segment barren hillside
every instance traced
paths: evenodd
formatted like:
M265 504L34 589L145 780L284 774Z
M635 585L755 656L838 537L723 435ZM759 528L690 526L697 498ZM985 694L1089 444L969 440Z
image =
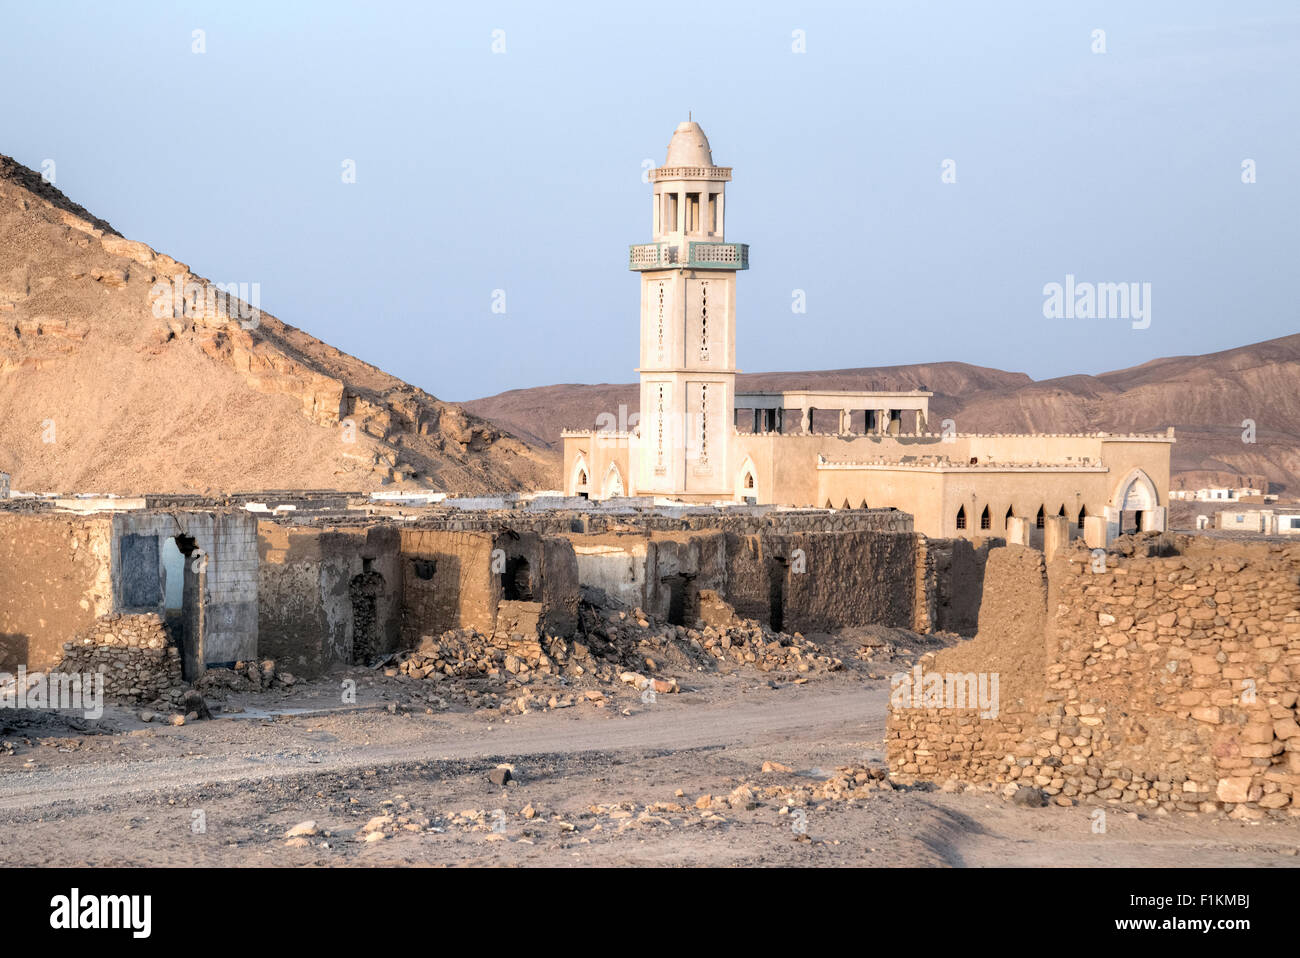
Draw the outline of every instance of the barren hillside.
M554 486L554 454L504 435L495 426L236 300L228 301L184 264L124 237L8 157L0 156L0 470L11 472L15 489L74 491L233 491L305 488L368 490L393 482L462 493Z
M1026 375L953 362L826 371L745 374L738 377L738 390L810 387L833 389L911 389L924 386L933 391L932 422L951 417L962 432L1040 432L1159 431L1174 425L1178 440L1172 452L1176 486L1221 485L1238 476L1263 476L1277 492L1300 496L1300 338L1300 334L1202 356L1172 357L1096 376L1078 375L1036 382ZM635 385L563 385L512 391L466 403L466 408L527 439L559 446L560 428L591 426L600 412L618 416L621 403L630 415L638 409ZM1255 443L1243 442L1243 420L1255 422Z

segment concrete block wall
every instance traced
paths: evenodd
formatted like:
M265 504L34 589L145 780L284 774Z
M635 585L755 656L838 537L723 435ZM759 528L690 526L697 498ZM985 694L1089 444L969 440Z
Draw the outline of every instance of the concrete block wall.
M241 510L213 512L184 511L162 512L126 512L113 514L113 553L112 557L114 612L141 612L145 608L128 606L126 583L133 572L122 548L125 536L152 536L158 538L160 546L170 537L191 536L206 558L207 602L203 643L205 664L216 664L256 658L258 654L258 603L259 561L256 517Z

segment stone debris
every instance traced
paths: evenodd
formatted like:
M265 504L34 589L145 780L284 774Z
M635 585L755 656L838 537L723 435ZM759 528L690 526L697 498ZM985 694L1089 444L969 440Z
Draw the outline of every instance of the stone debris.
M458 629L423 638L415 649L395 654L389 662L392 674L438 684L441 708L451 701L517 713L571 707L582 702L603 708L613 690L574 687L626 684L638 693L675 694L682 690L681 679L657 674L669 669L686 673L730 668L752 668L797 682L816 671L837 671L844 664L799 634L774 633L756 621L729 617L725 626L708 625L702 617L699 629L663 624L639 609L611 609L584 602L580 607L580 626L575 638L567 639L538 633L535 620L511 619L511 630L486 635L473 629ZM707 606L716 612L721 600Z

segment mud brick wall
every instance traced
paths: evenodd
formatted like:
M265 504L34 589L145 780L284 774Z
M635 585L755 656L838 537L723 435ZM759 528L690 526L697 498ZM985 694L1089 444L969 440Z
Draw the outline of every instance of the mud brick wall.
M921 660L922 674L998 673L998 717L981 717L977 709L927 708L890 706L887 729L887 752L892 771L899 776L932 779L956 778L968 782L993 781L1000 763L1031 737L1043 705L1048 591L1042 555L1036 550L1016 545L990 550L984 572L984 595L980 604L977 638Z
M489 635L493 629L500 586L491 572L495 534L482 532L452 532L429 529L402 529L401 548L404 593L401 626L402 645L414 648L422 635L439 635L446 631L459 628L473 628Z
M1182 811L1224 810L1243 818L1300 814L1300 732L1296 708L1300 677L1300 545L1262 543L1213 549L1196 542L1180 556L1108 558L1105 571L1093 571L1090 556L1080 551L1051 564L1048 624L1042 635L1043 666L1040 673L1028 657L1011 677L1024 694L1008 709L1004 672L1002 712L996 721L978 718L971 710L891 710L887 747L894 772L925 777L1035 785L1064 803L1079 800ZM978 670L1007 665L976 644L988 641L982 608L980 636L968 646L940 653L931 667L937 670ZM993 589L997 550L990 557L985 606Z
M785 559L781 601L783 609L782 626L785 631L814 632L874 623L913 629L915 612L917 537L913 534L870 531L837 532L817 532L765 537L764 547ZM803 552L803 571L798 571L794 557L796 548Z
M374 606L364 605L362 619L374 618L370 652L394 651L399 645L403 579L397 530L384 526L345 528L292 527L265 520L258 525L258 656L274 658L289 670L304 676L315 676L337 664L351 663L356 649L358 623L355 594L374 593Z
M66 674L104 673L104 697L110 701L131 703L148 702L168 696L173 690L183 688L180 654L176 648L169 645L163 621L157 614L111 614L100 618L63 645L63 658L56 671Z
M21 511L0 510L0 670L13 672L20 664L32 669L49 668L62 657L62 647L75 633L93 624L97 616L112 612L111 553L112 527L109 517L35 514Z

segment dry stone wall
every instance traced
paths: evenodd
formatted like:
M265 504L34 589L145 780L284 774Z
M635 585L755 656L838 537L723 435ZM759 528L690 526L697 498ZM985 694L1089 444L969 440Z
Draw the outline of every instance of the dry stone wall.
M56 670L66 674L104 673L104 697L110 701L134 703L149 702L162 698L177 699L186 687L182 678L180 656L177 649L169 645L165 627L160 615L150 614L112 614L101 617L63 646L64 655Z
M1103 570L1082 549L1050 564L1050 592L1041 593L1047 618L1036 659L1024 636L985 619L991 596L1017 584L1026 591L1033 573L1008 577L1000 549L990 555L979 637L970 643L941 653L922 667L942 673L1001 670L1001 703L996 719L969 708L891 708L887 744L892 771L897 776L1034 786L1062 805L1084 800L1174 811L1226 811L1241 819L1300 814L1300 731L1296 710L1300 676L1300 545L1258 543L1231 549L1185 540L1178 556L1108 556Z

